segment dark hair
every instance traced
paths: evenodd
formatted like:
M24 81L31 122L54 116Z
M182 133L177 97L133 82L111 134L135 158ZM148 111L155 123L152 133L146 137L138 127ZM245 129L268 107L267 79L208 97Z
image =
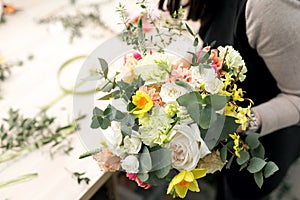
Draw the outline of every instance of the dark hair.
M204 24L212 19L216 12L217 12L219 4L220 5L221 0L189 0L187 4L181 6L185 7L189 6L189 10L188 12L187 19L195 21L200 20L202 24ZM161 0L159 2L159 9L164 10L163 6L165 2L166 1L167 3L167 8L169 12L171 15L180 8L181 4L181 0Z

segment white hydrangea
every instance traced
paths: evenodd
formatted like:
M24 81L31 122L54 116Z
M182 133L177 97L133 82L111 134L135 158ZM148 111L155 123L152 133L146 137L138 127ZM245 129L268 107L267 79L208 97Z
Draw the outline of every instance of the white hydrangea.
M136 67L134 69L134 73L137 75L141 75L142 79L145 81L145 85L149 85L155 83L163 82L167 81L169 77L169 73L171 69L172 64L168 61L168 57L161 54L157 54L153 53L152 55L149 54L143 57L143 59L139 60Z
M247 67L246 69L245 63L241 56L239 52L235 50L232 46L227 46L223 47L222 46L218 47L220 57L223 58L227 50L226 60L225 58L225 63L228 67L229 69L233 70L235 76L238 74L240 66L241 67L242 67L241 71L239 74L239 79L240 81L244 81L246 77L245 73L247 72Z
M157 145L162 145L165 143L169 142L171 135L172 137L172 133L170 130L172 126L170 125L175 121L169 117L165 112L163 107L157 107L159 106L152 108L152 111L151 116L146 116L142 118L140 118L140 122L141 126L140 126L139 130L143 143L151 147Z

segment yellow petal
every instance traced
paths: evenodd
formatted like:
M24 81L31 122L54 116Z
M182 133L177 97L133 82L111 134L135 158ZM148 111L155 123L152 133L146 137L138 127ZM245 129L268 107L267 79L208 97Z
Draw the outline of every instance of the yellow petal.
M184 178L185 181L189 182L193 182L195 178L194 177L193 173L191 172L186 172Z
M188 189L188 187L186 186L181 187L177 185L175 185L175 190L178 195L180 198L184 198L186 196Z
M173 185L172 180L169 185L167 190L167 194L170 194L174 186L174 183Z
M173 178L171 182L173 182L174 186L175 185L179 183L183 180L184 180L184 179L186 172L184 169L183 171L182 171Z
M193 170L192 171L192 172L194 176L195 179L198 179L203 177L206 176L207 170L208 169L202 168L197 168Z
M188 184L188 189L194 192L200 192L200 190L198 184L196 180L195 179L192 183Z

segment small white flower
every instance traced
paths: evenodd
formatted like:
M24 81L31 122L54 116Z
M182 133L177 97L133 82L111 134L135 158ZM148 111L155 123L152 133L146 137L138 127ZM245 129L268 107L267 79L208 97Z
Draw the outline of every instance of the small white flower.
M139 166L139 162L136 156L130 155L128 156L122 161L121 166L126 172L131 173L138 173Z
M124 148L127 153L132 154L136 154L140 151L142 144L141 139L137 137L135 137L132 133L131 137L127 136L125 136L124 141Z
M160 94L161 97L163 102L168 103L176 102L176 99L181 96L189 92L186 88L183 87L176 84L177 83L171 82L173 83L167 83L163 85L162 85L161 89Z
M182 124L182 125L173 127L175 131L176 129L176 133L170 142L167 147L172 153L172 166L179 171L184 170L191 171L197 166L199 159L210 153L208 148L200 136L200 132L197 124L193 124L189 126Z
M217 74L213 68L205 68L201 70L201 72L199 71L199 67L195 66L197 67L192 67L192 83L196 88L203 84L206 91L212 94L217 94L223 87L223 82L219 79Z

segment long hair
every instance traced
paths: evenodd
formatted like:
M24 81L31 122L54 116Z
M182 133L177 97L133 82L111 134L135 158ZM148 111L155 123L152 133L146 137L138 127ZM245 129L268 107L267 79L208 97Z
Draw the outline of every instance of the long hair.
M181 0L160 0L159 3L159 9L164 10L164 5L166 1L166 7L169 12L171 15L181 7L179 6L188 7L188 12L187 19L195 21L200 20L202 24L204 24L212 19L216 12L217 12L219 4L220 5L221 0L189 0L187 4L185 5L181 5Z

